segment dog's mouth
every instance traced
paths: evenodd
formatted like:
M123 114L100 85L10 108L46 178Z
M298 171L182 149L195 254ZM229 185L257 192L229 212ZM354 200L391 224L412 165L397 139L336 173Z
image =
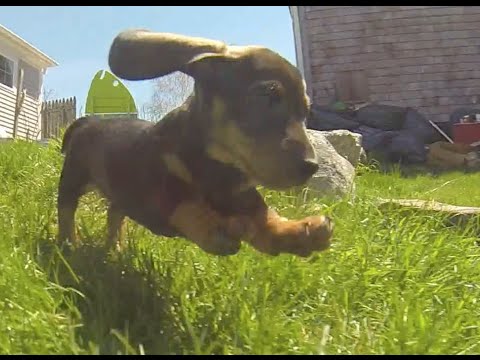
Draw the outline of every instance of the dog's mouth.
M239 161L242 163L242 167L240 169L248 178L250 183L264 186L273 190L286 190L293 187L304 185L310 178L299 178L297 179L291 176L286 175L284 176L273 176L269 178L265 177L260 173L254 170L254 169L245 158L239 157Z

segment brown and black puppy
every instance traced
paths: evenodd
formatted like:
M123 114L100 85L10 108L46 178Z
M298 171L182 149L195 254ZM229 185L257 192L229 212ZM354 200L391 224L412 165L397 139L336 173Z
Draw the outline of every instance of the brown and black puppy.
M124 218L128 217L158 235L186 237L208 253L220 255L235 254L240 248L241 240L245 240L260 251L274 255L285 252L305 256L329 247L333 224L326 216L317 216L291 221L281 217L266 205L254 186L259 184L272 189L285 189L306 183L318 169L314 151L305 131L305 121L309 108L304 82L298 70L282 57L268 49L256 46L238 47L211 40L143 30L129 30L121 33L114 39L109 56L110 69L121 79L140 80L157 78L179 70L195 79L194 91L187 101L155 124L143 120L80 118L67 129L61 146L65 159L59 185L58 203L59 239L75 241L74 217L80 196L93 186L107 198L110 204L108 214L108 236L111 246L120 240Z

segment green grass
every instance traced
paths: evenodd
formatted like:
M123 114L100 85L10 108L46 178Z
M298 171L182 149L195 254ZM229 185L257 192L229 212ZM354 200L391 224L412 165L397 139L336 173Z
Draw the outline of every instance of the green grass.
M388 174L362 168L357 179L357 197L339 202L323 201L310 195L264 191L267 201L283 215L295 218L320 212L330 213L336 221L335 243L330 250L305 259L287 255L268 257L244 245L239 255L222 258L209 256L184 239L161 239L129 221L128 226L129 245L123 254L106 254L100 240L104 236L105 210L103 202L91 196L84 199L78 214L80 233L86 243L81 249L63 254L52 245L56 232L56 187L62 158L55 143L47 147L19 142L0 144L0 332L0 354L131 354L135 353L218 354L472 354L480 352L480 249L476 244L478 236L478 218L463 228L445 226L441 218L425 214L405 217L400 213L381 214L373 203L376 196L433 199L461 205L480 205L480 175L455 173L434 177L427 175L403 179L398 173Z

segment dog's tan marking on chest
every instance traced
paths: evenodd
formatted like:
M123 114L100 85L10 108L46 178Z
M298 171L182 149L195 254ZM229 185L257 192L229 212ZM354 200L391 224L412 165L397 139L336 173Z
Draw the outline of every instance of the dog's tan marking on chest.
M184 181L189 184L193 182L192 176L190 172L185 165L179 158L176 154L166 154L161 156L169 172L173 175Z

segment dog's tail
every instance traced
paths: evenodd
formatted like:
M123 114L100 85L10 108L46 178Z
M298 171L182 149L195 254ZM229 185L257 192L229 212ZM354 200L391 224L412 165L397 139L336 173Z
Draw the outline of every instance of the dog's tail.
M62 154L65 154L66 151L72 136L76 129L83 126L86 122L88 118L86 117L81 117L76 120L70 125L67 128L65 132L62 140L61 151Z

